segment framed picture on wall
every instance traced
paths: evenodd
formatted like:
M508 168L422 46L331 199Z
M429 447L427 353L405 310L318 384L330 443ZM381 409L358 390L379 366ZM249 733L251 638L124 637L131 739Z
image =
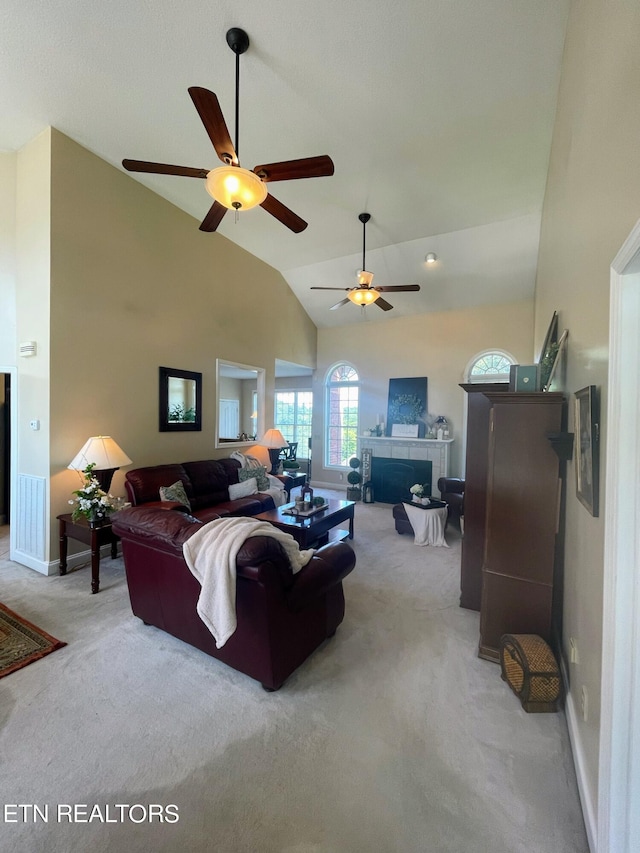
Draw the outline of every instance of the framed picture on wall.
M584 388L575 393L575 446L576 492L578 499L595 518L599 515L599 409L596 386L592 385Z
M423 418L427 411L427 393L428 381L427 377L409 377L407 378L389 379L389 386L386 431L386 436L399 435L399 433L393 433L394 426L410 425L418 427L417 437L424 438L426 424Z

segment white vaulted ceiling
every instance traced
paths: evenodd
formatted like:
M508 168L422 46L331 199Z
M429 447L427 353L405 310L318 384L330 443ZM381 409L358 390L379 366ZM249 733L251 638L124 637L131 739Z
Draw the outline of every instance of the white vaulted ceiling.
M201 85L216 92L234 142L235 57L226 44L225 33L233 25L247 30L252 44L241 59L239 155L244 166L329 153L335 164L334 177L270 184L273 195L310 223L307 229L297 236L260 208L222 221L219 232L281 271L317 327L359 322L361 309L351 305L329 312L342 294L310 290L311 285L352 287L362 260L362 228L357 214L367 210L367 268L375 273L374 285L420 283L421 293L388 294L393 312L368 307L370 320L525 298L533 294L540 221L569 0L315 0L208 0L91 3L74 0L5 0L0 38L0 150L17 150L51 124L117 167L124 157L212 169L219 163L186 89ZM135 175L136 179L196 217L195 229L212 203L201 181L182 177ZM428 269L423 258L433 250L439 261Z

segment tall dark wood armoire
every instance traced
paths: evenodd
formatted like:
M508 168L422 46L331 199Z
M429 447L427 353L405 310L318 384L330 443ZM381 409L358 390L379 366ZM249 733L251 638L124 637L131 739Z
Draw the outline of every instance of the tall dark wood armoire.
M486 511L486 494L489 436L489 425L491 402L485 394L490 392L494 393L507 392L510 384L504 383L461 384L467 395L467 425L464 510L464 536L462 542L460 607L479 611L481 607L482 577L482 569L484 554Z
M484 393L490 404L487 470L486 517L482 582L479 657L498 661L500 638L505 633L533 633L551 642L555 549L561 497L560 461L547 435L560 433L563 418L564 396L559 393L488 392Z

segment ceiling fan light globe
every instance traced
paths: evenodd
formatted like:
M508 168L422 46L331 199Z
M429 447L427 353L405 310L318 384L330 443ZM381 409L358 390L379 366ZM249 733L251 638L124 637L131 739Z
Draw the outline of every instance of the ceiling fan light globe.
M353 303L357 305L364 305L364 306L372 304L379 298L380 294L376 289L356 288L348 292L348 299Z
M374 276L374 274L365 270L360 270L358 273L358 284L362 286L370 287Z
M264 201L267 195L267 188L263 181L253 172L236 166L222 166L209 171L205 183L206 189L211 197L228 209L247 210L259 205Z

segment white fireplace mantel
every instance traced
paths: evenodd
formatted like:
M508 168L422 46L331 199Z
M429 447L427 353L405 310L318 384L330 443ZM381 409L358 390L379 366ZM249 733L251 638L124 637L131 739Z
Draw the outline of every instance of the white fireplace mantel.
M362 458L367 455L363 451L368 451L370 456L398 459L421 460L432 461L432 486L434 491L439 478L448 476L449 468L449 451L454 439L427 439L381 436L363 436L358 437L358 455ZM367 480L367 472L362 472Z

